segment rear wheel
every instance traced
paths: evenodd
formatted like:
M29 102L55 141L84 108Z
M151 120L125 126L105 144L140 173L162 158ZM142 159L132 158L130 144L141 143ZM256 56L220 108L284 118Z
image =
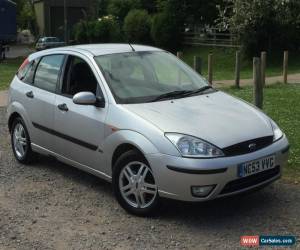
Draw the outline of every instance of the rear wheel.
M12 149L16 159L20 162L24 164L30 163L33 159L34 155L31 148L29 135L26 127L24 122L23 121L20 117L17 117L13 122L11 132L11 141Z
M137 215L142 216L150 215L157 211L159 203L158 189L151 169L149 165L143 156L139 152L132 150L123 154L117 161L114 167L113 180L113 184L114 192L119 203L124 209L130 213Z

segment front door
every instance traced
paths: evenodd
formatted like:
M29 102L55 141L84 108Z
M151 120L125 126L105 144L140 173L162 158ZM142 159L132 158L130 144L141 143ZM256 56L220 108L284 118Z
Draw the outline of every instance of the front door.
M71 160L95 169L101 170L103 159L103 154L101 146L104 136L104 123L107 112L107 105L103 108L97 107L93 105L80 105L74 104L72 99L75 94L80 92L87 91L94 93L96 96L102 95L99 84L91 67L84 58L73 56L68 56L63 78L61 89L61 94L56 97L55 119L54 117L56 136L56 145L57 153Z

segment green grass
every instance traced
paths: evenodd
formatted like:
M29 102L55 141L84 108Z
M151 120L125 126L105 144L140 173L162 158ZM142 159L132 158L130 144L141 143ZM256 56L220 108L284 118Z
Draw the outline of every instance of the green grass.
M206 47L188 47L183 49L183 60L191 66L193 66L193 57L196 55L201 57L203 62L202 67L202 74L207 77L207 59L209 53L213 53L213 76L214 80L229 80L234 79L235 65L235 55L236 49L228 48L210 47ZM282 75L283 53L275 55L267 54L267 60L266 77L277 76ZM241 69L241 78L243 79L252 78L252 60L248 59L242 58ZM300 63L299 56L294 53L290 53L289 58L289 69L288 73L300 73Z
M300 84L290 84L286 85L280 84L276 84L265 88L264 93L264 106L263 111L267 114L277 123L287 136L291 147L290 151L290 155L287 167L284 170L284 179L294 181L300 181ZM248 86L241 89L232 88L223 88L222 90L226 92L241 98L249 102L252 102L253 96L253 90L251 86Z
M18 69L24 60L24 58L18 58L16 59L9 59L2 61L0 61L0 90L4 90L7 89L10 83Z

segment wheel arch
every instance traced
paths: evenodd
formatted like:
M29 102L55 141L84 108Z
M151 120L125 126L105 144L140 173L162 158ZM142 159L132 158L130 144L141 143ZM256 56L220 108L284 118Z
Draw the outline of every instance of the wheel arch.
M131 150L135 150L136 151L144 157L146 161L145 155L135 146L129 143L122 143L124 144L120 144L115 150L112 156L111 163L111 165L112 169L119 157L123 154Z
M18 117L22 118L20 114L18 112L14 112L9 116L8 121L8 125L9 131L11 134L12 124L13 126L13 121Z
M107 154L107 168L106 170L108 174L112 173L112 169L114 164L120 155L130 150L135 150L141 153L147 161L147 154L154 154L159 152L155 145L147 138L143 135L137 132L129 130L121 130L112 134L106 138L104 145L104 150Z
M24 107L21 103L17 102L14 102L9 105L7 110L8 114L8 121L7 119L9 131L11 132L11 128L13 121L16 117L20 117L22 119L26 126L29 134L30 136L30 129L31 125L28 114Z

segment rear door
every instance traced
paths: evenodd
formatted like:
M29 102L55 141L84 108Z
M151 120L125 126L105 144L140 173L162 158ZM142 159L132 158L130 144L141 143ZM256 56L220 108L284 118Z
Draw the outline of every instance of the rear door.
M32 143L44 148L52 151L55 149L54 144L53 125L54 127L54 111L56 94L55 94L58 84L62 66L64 61L65 55L48 55L41 58L35 70L33 81L33 84L28 86L25 93L26 98L25 107L31 122L32 127L31 134L30 133Z
M95 70L87 58L81 56L69 55L65 67L60 90L61 94L57 96L56 100L55 115L56 147L59 153L65 157L79 163L101 171L101 168L103 160L103 154L101 146L104 138L104 124L108 108L107 105L103 108L92 105L80 105L74 104L72 99L75 94L79 92L86 91L92 92L97 96L101 96L104 98Z

